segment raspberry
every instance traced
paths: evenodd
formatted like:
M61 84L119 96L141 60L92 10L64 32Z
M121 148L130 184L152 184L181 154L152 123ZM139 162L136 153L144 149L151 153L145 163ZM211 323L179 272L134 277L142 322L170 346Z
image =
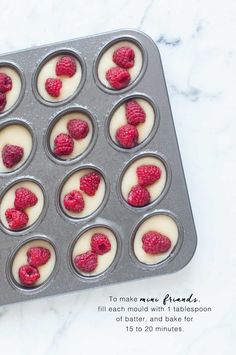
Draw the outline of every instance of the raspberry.
M161 178L161 170L158 166L152 165L140 165L136 170L136 171L138 178L138 183L142 186L147 186L152 184Z
M82 139L86 137L89 131L89 127L87 122L80 119L72 119L67 123L67 127L68 131L72 138L73 138L76 140Z
M126 124L118 129L115 136L117 141L122 147L127 148L131 148L135 147L138 143L138 141L139 135L136 127L132 125L128 124Z
M137 207L141 207L146 205L150 203L150 195L149 191L145 188L139 185L136 185L132 187L128 195L128 203L133 206Z
M45 83L45 88L48 94L53 97L59 97L61 88L62 88L62 81L59 79L48 78Z
M20 267L18 273L20 281L23 285L25 285L29 286L35 284L38 279L40 278L40 274L37 268L30 265L25 265Z
M20 162L24 154L24 150L22 147L15 145L7 144L3 146L2 153L2 157L3 163L6 168L11 168Z
M27 252L27 260L30 266L38 267L47 263L51 256L51 255L50 251L46 248L42 247L31 247Z
M131 68L134 66L134 62L135 54L132 48L128 47L121 47L114 51L113 56L113 62L117 64L119 67L129 69L127 68Z
M84 208L84 200L82 195L79 191L73 190L65 195L63 200L64 206L68 211L77 212L77 213L81 212Z
M71 56L67 55L68 56L64 56L59 59L56 64L56 75L59 76L63 75L66 76L71 77L75 74L77 69L76 67L76 63L75 59Z
M106 73L106 80L108 81L112 88L119 90L123 88L127 87L130 82L131 78L129 72L125 69L118 67L111 67Z
M171 245L171 240L167 237L155 231L149 231L144 234L142 238L143 248L146 253L151 254L155 254L164 253L168 251L170 249Z
M29 207L32 207L36 205L38 201L38 199L36 195L33 192L26 188L22 187L18 188L17 188L15 192L15 196L14 205L17 210L23 210Z
M58 135L57 136L54 141L54 153L59 156L66 155L70 155L73 151L74 146L74 142L70 135L62 133Z
M18 230L24 228L27 224L29 219L27 214L23 211L18 210L14 208L8 208L5 212L5 216L7 221L10 228L14 230Z
M137 125L140 123L144 123L146 118L146 115L143 109L138 103L136 100L129 100L129 101L125 103L125 107L127 122L132 125Z
M84 272L91 272L95 270L98 264L98 259L97 254L91 251L89 251L87 252L82 254L75 257L74 260L75 267Z
M6 105L7 101L6 102L6 97L5 93L0 92L0 112L3 111Z
M0 92L5 93L11 90L12 88L12 81L11 77L4 73L0 73Z
M111 249L111 244L107 236L103 234L99 233L95 233L92 237L91 239L91 243L90 243L92 251L99 255L102 255L110 251Z
M80 178L80 190L84 191L87 195L92 196L94 196L99 186L101 178L100 177L96 172L91 172L87 174Z

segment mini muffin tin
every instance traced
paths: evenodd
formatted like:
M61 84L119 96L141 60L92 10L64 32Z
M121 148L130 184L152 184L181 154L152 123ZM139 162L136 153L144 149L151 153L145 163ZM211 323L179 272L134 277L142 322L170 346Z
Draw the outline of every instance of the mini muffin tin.
M17 123L27 126L33 137L33 148L29 158L19 169L8 173L0 174L1 183L0 200L12 184L22 181L32 180L41 186L45 199L45 204L41 216L32 226L21 231L10 231L0 224L0 305L119 282L174 272L184 267L191 260L196 247L197 239L177 141L159 52L154 42L146 35L140 32L131 30L122 30L7 54L0 55L0 68L7 65L15 67L20 74L22 82L21 94L12 108L0 115L0 129L8 124ZM167 178L164 190L156 200L146 207L136 208L128 205L121 195L121 179L126 168L136 159L144 156L155 156L163 162L166 168ZM116 108L128 98L144 98L151 104L155 113L155 122L149 137L136 147L129 149L124 149L116 145L109 136L109 122ZM78 170L94 168L101 172L105 180L106 190L103 202L95 212L84 218L74 219L66 215L60 205L60 192L66 179ZM179 236L176 246L166 259L156 265L147 265L138 261L133 252L133 242L134 236L142 221L155 214L163 214L172 217L177 224ZM113 232L117 240L117 253L111 266L99 275L89 277L76 273L71 259L74 245L80 236L90 228L107 227ZM74 54L81 64L82 76L79 85L74 94L65 100L56 102L49 102L40 97L36 84L40 68L51 57L65 53ZM98 63L105 50L118 41L131 41L140 48L143 56L142 68L137 78L127 87L118 91L104 86L100 81L97 74ZM54 156L50 150L49 137L53 125L63 114L79 110L87 114L93 126L93 136L90 144L83 154L75 159L61 160ZM21 246L34 239L47 240L55 249L56 261L54 269L47 281L35 288L22 287L14 281L11 270L14 257Z

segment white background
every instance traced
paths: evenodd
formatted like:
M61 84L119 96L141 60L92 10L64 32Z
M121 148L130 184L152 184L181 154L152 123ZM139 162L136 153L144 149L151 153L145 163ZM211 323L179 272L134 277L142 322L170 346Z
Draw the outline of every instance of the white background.
M235 175L236 98L236 2L232 0L158 0L150 1L126 0L104 1L60 0L20 1L0 0L0 53L121 28L137 28L149 34L157 43L162 56L169 94L199 240L196 254L188 266L176 274L137 281L25 303L0 307L0 353L4 355L45 355L110 354L114 355L135 354L196 355L235 355L235 334L236 318L234 302L236 298L236 239L235 232L236 202ZM108 304L108 296L162 296L167 292L179 296L187 296L192 292L206 305L213 307L212 314L198 316L193 324L181 334L126 334L123 326L115 323L112 315L96 313L97 304Z

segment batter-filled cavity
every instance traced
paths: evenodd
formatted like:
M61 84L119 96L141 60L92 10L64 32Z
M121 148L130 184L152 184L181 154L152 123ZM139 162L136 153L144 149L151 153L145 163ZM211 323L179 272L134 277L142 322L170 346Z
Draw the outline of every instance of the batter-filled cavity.
M51 131L50 136L50 150L58 159L65 160L69 160L77 158L81 155L88 149L93 137L93 125L91 119L87 114L83 112L78 110L78 111L69 112L59 118L56 122Z
M65 214L73 218L77 219L86 217L90 215L96 211L102 203L104 199L106 191L106 187L104 179L100 172L95 169L86 168L78 170L74 173L67 179L62 188L60 196L60 203L63 210Z
M14 257L12 264L12 268L11 272L14 281L21 286L26 287L34 288L39 286L46 281L50 276L55 266L56 260L55 250L52 245L48 241L41 239L34 239L27 243L22 246L17 252Z
M44 199L44 195L40 186L36 183L32 181L27 180L15 184L6 191L2 198L0 205L0 214L1 222L5 228L14 231L18 231L23 230L31 226L37 221L41 214L45 203Z
M179 234L177 225L173 218L167 215L163 214L156 214L146 219L139 227L135 234L133 242L133 250L136 257L139 261L145 264L151 265L159 263L164 260L167 259L172 252L178 242Z
M110 267L116 255L117 251L117 242L115 234L108 228L101 226L103 227L95 227L88 230L81 235L75 244L72 253L72 262L75 269L78 273L87 276L95 276L100 274L106 270Z
M119 90L124 88L131 84L137 78L140 73L143 64L143 60L142 53L139 47L134 43L130 41L119 41L113 45L108 48L102 56L99 62L98 67L98 77L102 84L107 87L115 90Z
M151 132L154 126L155 119L155 115L154 110L150 103L147 100L139 98L132 98L127 100L118 107L114 112L109 122L109 133L112 140L115 144L123 148L128 149L132 148L140 144L147 139Z
M71 54L66 53L64 54L57 55L48 60L42 67L37 77L37 89L40 96L45 100L51 102L59 102L67 99L75 93L78 88L81 81L82 73L81 65L79 61L75 56Z
M21 92L22 84L20 76L16 69L10 66L0 66L0 114L5 112L9 110L14 106L17 101L19 97Z
M121 192L123 197L128 204L134 207L141 207L146 206L155 201L161 194L164 189L166 184L167 176L166 169L162 161L156 157L152 156L147 156L135 160L132 164L128 167L123 175L121 185Z
M28 129L24 126L19 124L10 124L3 127L0 131L0 150L1 154L0 159L0 173L6 173L14 171L21 167L27 160L32 150L33 141L32 140L32 136Z

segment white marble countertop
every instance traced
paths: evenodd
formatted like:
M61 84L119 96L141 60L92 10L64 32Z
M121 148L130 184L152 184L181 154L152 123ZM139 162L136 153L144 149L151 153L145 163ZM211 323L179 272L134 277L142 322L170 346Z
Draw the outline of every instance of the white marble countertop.
M65 295L0 308L0 350L2 355L41 355L114 354L149 354L150 350L164 355L210 355L235 355L235 335L236 319L235 308L236 286L235 278L236 266L236 242L234 225L236 214L235 164L236 106L235 94L236 80L236 4L234 0L219 1L215 0L130 0L108 1L56 0L26 1L0 0L0 53L121 28L135 28L144 31L155 40L161 53L178 138L199 240L196 254L190 264L176 274L131 282ZM167 293L183 297L193 292L203 303L212 307L212 313L201 316L182 334L126 334L110 315L97 313L97 306L108 302L108 296L139 296L162 295Z

